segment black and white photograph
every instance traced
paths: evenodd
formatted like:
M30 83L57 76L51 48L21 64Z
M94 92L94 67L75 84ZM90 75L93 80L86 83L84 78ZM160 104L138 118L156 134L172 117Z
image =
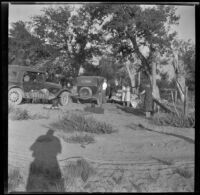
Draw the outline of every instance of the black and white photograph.
M137 193L142 192L195 192L195 64L196 60L195 9L198 3L158 3L83 2L38 2L26 3L8 2L8 189L8 193L13 192L84 192L88 193L100 192L104 193L121 192Z

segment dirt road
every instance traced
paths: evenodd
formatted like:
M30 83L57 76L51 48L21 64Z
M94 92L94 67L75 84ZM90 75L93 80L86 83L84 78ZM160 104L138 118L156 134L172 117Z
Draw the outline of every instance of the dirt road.
M132 188L124 187L119 188L113 185L112 191L189 191L193 191L194 183L194 129L185 128L163 127L152 125L142 116L137 116L123 111L117 108L115 104L104 104L105 114L89 114L99 121L103 121L110 124L119 131L114 133L105 135L95 135L95 143L86 145L84 148L80 144L66 143L57 131L55 135L59 138L61 145L61 152L57 157L60 167L64 167L65 163L65 159L78 156L87 160L94 164L101 164L101 167L105 174L109 173L113 167L117 167L123 170L124 179L121 183L123 187L127 185L126 178L134 178L134 183L128 182ZM18 167L22 170L24 177L24 184L20 188L22 191L26 183L26 179L29 173L29 165L35 159L32 155L31 146L39 136L44 135L51 127L51 123L57 121L62 116L63 112L72 111L83 113L83 109L87 105L71 103L59 110L52 110L44 109L44 105L40 104L24 104L17 106L26 109L32 114L40 114L49 118L45 119L15 121L9 120L9 127L8 131L9 143L8 142L9 165ZM178 168L187 169L192 173L187 177L177 171ZM151 180L141 182L141 178L149 178L145 176L147 173L151 175ZM89 191L110 191L102 187ZM155 182L152 179L153 175L157 174ZM142 129L139 124L143 125ZM81 190L77 187L77 191ZM122 173L120 172L118 176Z

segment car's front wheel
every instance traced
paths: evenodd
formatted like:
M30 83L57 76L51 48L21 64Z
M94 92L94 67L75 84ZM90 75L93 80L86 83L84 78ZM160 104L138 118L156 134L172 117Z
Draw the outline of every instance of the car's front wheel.
M65 91L61 93L60 98L60 104L63 106L67 105L70 99L69 94L70 93Z
M9 103L17 105L21 103L23 98L23 93L21 89L17 88L12 88L11 90L10 88L8 95Z

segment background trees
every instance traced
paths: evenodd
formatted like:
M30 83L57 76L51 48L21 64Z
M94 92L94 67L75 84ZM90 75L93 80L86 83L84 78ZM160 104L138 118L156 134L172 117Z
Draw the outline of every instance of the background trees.
M175 7L162 5L152 6L144 9L142 6L130 4L86 4L75 10L69 6L64 6L57 8L46 8L41 15L34 16L29 24L20 21L14 24L10 31L9 46L9 60L11 64L16 63L26 65L35 65L43 68L52 74L61 74L67 77L76 77L82 68L85 70L84 74L89 75L100 75L104 76L108 79L114 79L120 77L124 77L133 87L135 78L137 71L142 71L153 84L154 92L158 98L159 94L156 82L156 77L159 73L158 66L173 63L172 58L174 50L172 44L176 38L176 33L171 31L171 26L177 24L179 19L175 12ZM195 56L194 54L195 48L190 42L181 42L177 41L177 47L179 51L179 65L184 68L187 85L194 88ZM101 59L95 66L93 62L95 58Z

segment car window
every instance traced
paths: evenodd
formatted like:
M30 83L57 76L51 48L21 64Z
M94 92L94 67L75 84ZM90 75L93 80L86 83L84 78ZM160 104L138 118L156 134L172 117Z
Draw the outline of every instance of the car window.
M44 73L37 73L37 81L42 82L40 81L44 81L45 77Z
M37 77L37 72L26 72L24 75L24 82L32 82L36 81Z

